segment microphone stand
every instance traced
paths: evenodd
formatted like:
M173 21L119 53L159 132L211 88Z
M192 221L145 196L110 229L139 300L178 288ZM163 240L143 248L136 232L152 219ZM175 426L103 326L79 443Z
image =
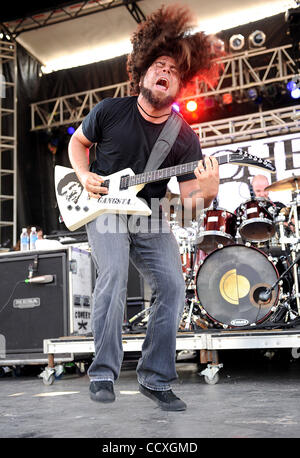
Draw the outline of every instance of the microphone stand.
M252 184L250 182L249 185L249 189L251 200L255 200L255 195Z
M216 210L218 208L219 204L218 197L215 197L213 201L213 210Z
M298 243L295 246L294 252L293 250L291 254L293 261L294 268L293 272L295 284L296 296L296 302L299 315L300 313L300 308L299 289L298 270L296 265L295 267L295 263L296 253L299 249L299 238L300 234L299 230L298 209L299 193L299 189L298 182L296 177L294 177L295 186L296 188L293 201L292 203L292 207L290 216L291 220L293 215L294 217L295 231L295 235Z
M269 299L273 290L274 290L279 283L294 266L296 264L300 261L300 253L297 257L287 269L280 276L277 280L270 288L265 288L267 289L263 292L259 293L259 299L263 302L267 302Z

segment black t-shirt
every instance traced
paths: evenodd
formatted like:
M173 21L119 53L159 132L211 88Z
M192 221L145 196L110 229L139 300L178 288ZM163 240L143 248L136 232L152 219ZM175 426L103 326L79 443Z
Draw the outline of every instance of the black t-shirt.
M156 124L149 122L142 117L137 108L137 97L131 96L120 98L107 98L96 105L86 117L82 124L83 133L89 141L96 143L96 159L91 166L91 170L103 177L130 167L136 174L143 172L152 149L166 121L160 124ZM202 155L198 136L184 120L179 134L169 154L159 168L163 168L194 161L202 159ZM168 180L164 180L147 184L139 193L139 197L143 198L150 204L151 198L161 198L165 196ZM194 179L194 173L177 177L179 182Z

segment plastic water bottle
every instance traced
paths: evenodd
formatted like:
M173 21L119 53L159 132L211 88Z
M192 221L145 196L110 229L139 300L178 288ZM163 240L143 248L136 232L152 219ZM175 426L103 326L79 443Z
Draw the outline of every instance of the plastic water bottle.
M36 248L36 242L38 238L37 234L36 227L31 227L30 240L30 250L35 250Z
M22 228L22 232L20 236L20 250L23 251L28 251L29 249L29 238L27 230L27 228Z

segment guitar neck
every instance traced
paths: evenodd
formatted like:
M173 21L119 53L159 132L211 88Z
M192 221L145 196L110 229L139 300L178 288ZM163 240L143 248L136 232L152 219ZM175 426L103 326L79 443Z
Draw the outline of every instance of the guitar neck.
M178 165L153 171L145 172L133 176L127 177L128 181L127 186L132 186L154 182L169 179L174 176L179 176L187 174L194 172L194 171L198 164L198 161L195 161L187 163ZM219 164L220 165L228 163L228 155L224 155L216 158Z

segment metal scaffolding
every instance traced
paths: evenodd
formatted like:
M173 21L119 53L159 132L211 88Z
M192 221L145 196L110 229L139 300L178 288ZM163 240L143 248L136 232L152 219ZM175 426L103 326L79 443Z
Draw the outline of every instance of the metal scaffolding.
M17 146L17 74L16 51L16 43L9 41L0 40L0 71L1 85L0 108L0 246L2 247L11 243L16 244L17 208L17 154L16 150Z
M98 102L107 97L123 97L129 94L130 89L129 82L106 86L104 87L50 99L44 101L31 104L31 130L46 129L63 125L75 124L81 122L86 115Z
M199 137L202 148L257 139L260 138L287 134L300 131L300 105L295 106L244 115L231 118L193 125L193 129L195 130Z
M264 90L269 86L275 83L284 83L290 80L295 74L297 67L293 54L293 47L291 43L283 46L269 49L263 48L256 50L250 50L242 53L238 53L216 60L216 64L218 68L218 78L217 83L195 79L193 86L193 97L204 98L221 96L225 93L231 93L235 101L240 102L244 101L248 99L247 91L251 88L260 88L260 90ZM192 95L188 94L189 98Z
M286 45L281 47L270 49L263 49L235 54L216 61L219 71L219 78L216 85L196 79L189 93L189 97L205 98L210 97L218 100L225 93L232 93L234 102L244 102L247 98L247 89L256 87L261 90L266 90L275 84L286 84L295 74L296 64L292 56L292 45ZM297 115L299 107L293 107L267 112L259 112L254 114L223 120L218 120L193 126L199 134L203 147L220 143L238 141L260 135L274 135L274 131L281 132L291 132L299 129L299 119ZM105 97L120 97L129 95L129 82L122 83L51 99L31 104L31 130L47 129L59 126L80 123L93 106Z
M76 19L100 12L106 11L118 7L124 6L138 24L145 19L145 16L137 3L139 0L85 0L87 1L69 2L56 8L46 8L41 4L36 13L24 17L16 20L10 20L3 22L3 24L8 32L15 38L21 34L21 33L39 29L48 26Z

